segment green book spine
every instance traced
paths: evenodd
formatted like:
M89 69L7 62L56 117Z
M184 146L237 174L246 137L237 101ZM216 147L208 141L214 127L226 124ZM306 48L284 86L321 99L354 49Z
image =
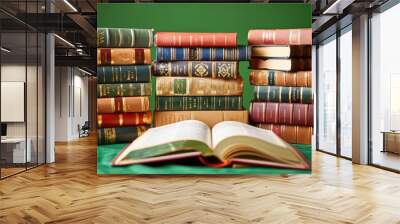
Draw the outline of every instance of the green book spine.
M116 28L97 28L97 44L99 48L146 48L153 46L153 29L138 29Z
M150 82L151 78L151 65L136 65L132 66L97 66L97 83L101 84L110 83L143 83Z
M156 97L156 111L181 111L186 110L190 111L207 110L242 110L242 96L171 96L173 97L167 96L163 96L165 97L159 96L161 97Z
M98 84L97 87L97 97L101 98L102 97L120 97L141 96L147 96L151 95L151 83L120 83L118 84Z
M106 128L102 128L98 129L97 134L98 145L112 144L123 143L127 143L131 142L141 135L148 129L149 129L149 126L134 126L132 127L124 127Z
M288 103L294 103L313 104L313 96L311 88L301 87L292 87L270 86L256 86L254 89L254 99L257 101L273 102Z
M176 61L174 62L158 62L154 64L154 75L159 76L177 76L200 77L212 78L225 79L236 79L238 76L238 62L228 61Z

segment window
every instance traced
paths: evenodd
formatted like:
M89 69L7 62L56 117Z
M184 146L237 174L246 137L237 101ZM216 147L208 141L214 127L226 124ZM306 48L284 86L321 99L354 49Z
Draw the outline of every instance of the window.
M400 64L398 58L400 50L400 32L396 28L400 19L400 4L399 4L379 14L375 14L371 19L371 61L371 75L370 84L371 90L370 105L371 103L370 119L371 123L370 128L370 135L372 143L372 151L369 156L372 164L396 170L400 170L400 134L390 132L400 130ZM393 135L398 137L394 137L388 142L384 139L385 135ZM385 143L392 145L394 149L389 149Z
M351 25L341 32L340 41L340 104L340 155L349 158L353 157L352 156L352 34Z
M318 52L318 97L317 108L318 118L317 149L331 153L336 153L336 135L337 131L336 126L336 77L336 36L333 36L326 41L319 45Z

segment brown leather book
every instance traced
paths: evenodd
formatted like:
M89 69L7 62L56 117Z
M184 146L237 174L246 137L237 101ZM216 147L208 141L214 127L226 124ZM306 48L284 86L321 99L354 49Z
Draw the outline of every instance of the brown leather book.
M97 65L122 65L145 64L151 64L152 60L151 59L151 53L150 48L97 48Z
M243 110L241 111L173 111L155 112L154 119L154 126L156 127L178 122L186 120L199 120L205 123L210 127L212 127L218 123L224 121L236 121L244 123L248 123L248 115L247 111Z
M263 29L249 30L248 35L248 44L251 45L312 45L312 28L303 28L301 29Z
M98 114L107 113L124 113L141 112L145 112L150 110L149 103L149 97L145 96L146 97L126 97L104 98L98 98L97 101L97 112Z
M277 86L308 87L312 87L312 75L311 71L286 72L281 71L267 70L251 70L249 77L250 77L250 81L251 85L266 85Z
M274 46L258 46L252 47L251 54L252 57L267 58L283 58L302 57L307 57L307 58L311 57L311 45L302 45L284 46L280 46L276 45Z
M287 142L293 144L311 144L312 138L312 127L305 126L287 125L262 124L257 124L256 126L264 129L271 130L280 137Z
M289 71L293 72L300 71L306 71L311 70L311 58L303 58L281 59L268 59L252 58L250 62L251 68L256 69L278 70L279 71Z
M157 77L156 82L156 95L159 96L241 96L243 92L243 82L241 78L234 80L211 79L209 78L185 77Z

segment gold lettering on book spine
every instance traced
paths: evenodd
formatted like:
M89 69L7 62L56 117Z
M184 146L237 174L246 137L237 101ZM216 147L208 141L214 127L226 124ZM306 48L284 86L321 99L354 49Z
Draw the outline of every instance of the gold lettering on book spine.
M116 132L115 128L105 128L104 130L103 128L105 140L106 143L115 143L116 141Z

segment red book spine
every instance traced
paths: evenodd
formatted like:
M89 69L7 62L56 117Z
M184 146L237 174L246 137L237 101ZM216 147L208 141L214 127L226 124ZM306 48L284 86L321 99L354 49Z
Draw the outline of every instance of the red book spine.
M157 32L155 39L156 46L163 47L237 47L237 33L186 33L164 32Z
M99 114L97 118L98 124L98 128L107 128L116 127L131 126L144 125L151 124L152 119L152 115L150 111L145 113L131 113L109 114Z
M285 124L293 124L293 105L295 104L287 103L280 103L279 106L279 112L278 110L279 117L278 122L274 122L274 123Z
M308 28L304 29L282 29L260 30L250 30L248 33L248 44L251 45L312 45L312 30Z

